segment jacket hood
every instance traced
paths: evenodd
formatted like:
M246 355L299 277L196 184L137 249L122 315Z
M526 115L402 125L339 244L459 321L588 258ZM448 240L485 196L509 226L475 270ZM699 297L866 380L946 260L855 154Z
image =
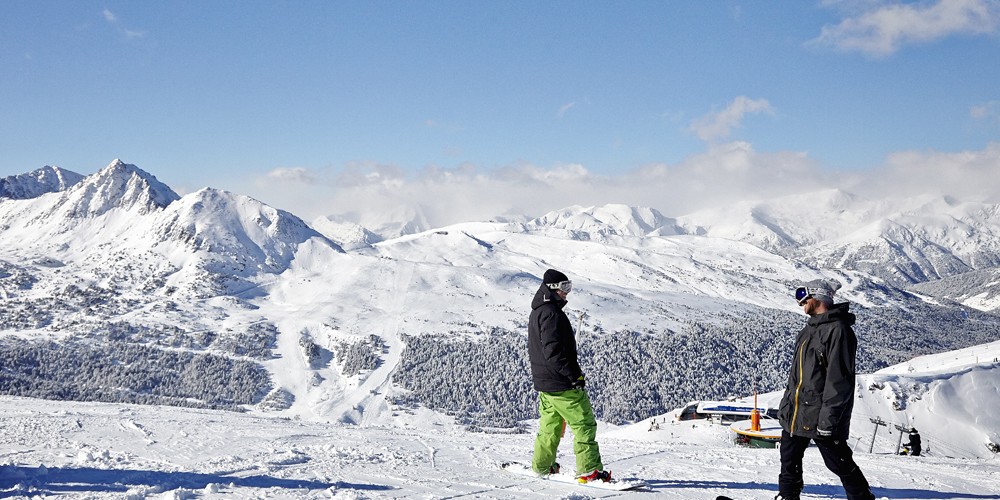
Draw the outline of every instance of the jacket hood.
M807 323L811 326L816 326L832 322L843 322L848 326L853 326L856 321L856 317L853 313L849 312L850 303L846 303L834 304L826 313L810 317Z
M531 306L533 310L547 303L554 303L561 309L568 301L563 300L544 284L542 284L534 296Z

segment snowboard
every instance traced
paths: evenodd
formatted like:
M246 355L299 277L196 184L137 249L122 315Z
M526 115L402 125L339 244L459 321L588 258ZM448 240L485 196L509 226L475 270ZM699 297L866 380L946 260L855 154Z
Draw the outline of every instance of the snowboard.
M540 476L534 473L530 466L517 462L506 462L501 464L501 469L519 475L527 476L541 480L550 481L587 488L615 491L622 491L639 489L648 486L645 482L637 479L621 480L612 478L610 482L596 481L581 483L577 481L576 476L567 474L552 474L545 476Z

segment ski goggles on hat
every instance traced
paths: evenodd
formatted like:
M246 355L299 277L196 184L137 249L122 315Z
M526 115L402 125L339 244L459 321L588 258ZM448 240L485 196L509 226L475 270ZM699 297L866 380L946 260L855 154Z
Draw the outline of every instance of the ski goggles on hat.
M565 293L569 293L572 289L572 281L563 281L561 282L548 284L548 287L553 290L559 290Z
M800 306L804 305L805 302L815 293L819 292L821 289L817 287L806 287L798 287L795 291L795 299Z

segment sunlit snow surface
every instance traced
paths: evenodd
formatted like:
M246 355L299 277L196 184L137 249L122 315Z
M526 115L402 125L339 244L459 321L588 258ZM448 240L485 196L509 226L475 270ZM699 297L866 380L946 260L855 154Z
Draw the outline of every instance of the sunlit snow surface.
M598 491L516 476L498 469L502 461L529 461L534 438L531 433L513 435L470 433L430 410L401 411L361 426L205 410L111 404L58 402L0 397L0 497L58 495L68 498L510 498L712 498L722 494L741 499L763 499L775 496L779 462L776 450L752 450L734 446L728 427L704 422L676 422L675 412L624 427L600 426L598 436L606 468L621 478L639 478L649 483L647 490L623 493ZM982 429L996 429L1000 364L981 358L1000 355L1000 343L922 358L861 378L851 438L856 458L880 499L1000 499L1000 461L984 446L991 438ZM804 498L843 498L837 478L827 471L817 450L806 451ZM899 433L885 430L908 422L921 428L927 457L895 456ZM565 468L572 469L572 435L568 433L559 450ZM780 393L762 394L761 404L776 405ZM870 418L880 418L891 424L875 433ZM903 410L893 408L893 400L909 402ZM884 389L869 390L866 385L878 382Z

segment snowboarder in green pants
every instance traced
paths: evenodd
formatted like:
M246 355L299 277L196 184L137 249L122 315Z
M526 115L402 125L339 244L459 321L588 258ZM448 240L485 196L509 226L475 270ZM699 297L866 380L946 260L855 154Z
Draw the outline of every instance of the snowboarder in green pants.
M544 273L543 282L533 298L528 330L529 357L534 387L539 393L540 425L534 448L532 468L538 474L545 475L559 472L556 454L565 426L570 427L574 436L574 451L576 458L576 473L581 483L597 480L610 481L610 472L604 471L596 436L597 423L585 388L585 378L578 363L575 337L570 320L563 310L573 285L565 274L550 268Z

